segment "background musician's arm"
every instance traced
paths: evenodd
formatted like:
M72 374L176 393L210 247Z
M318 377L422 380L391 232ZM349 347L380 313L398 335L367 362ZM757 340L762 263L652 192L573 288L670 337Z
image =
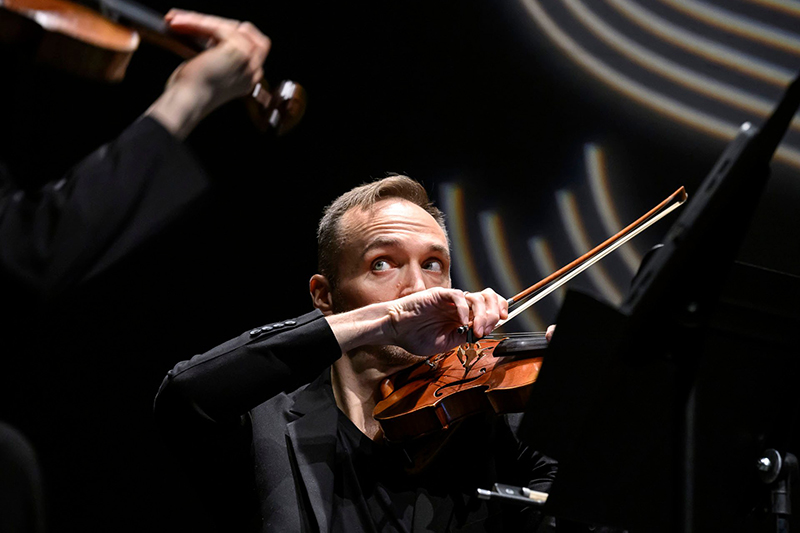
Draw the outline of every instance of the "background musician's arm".
M49 298L105 270L157 233L193 205L207 188L208 180L197 160L181 142L204 117L224 103L247 93L262 75L262 64L269 50L269 40L250 24L194 13L172 11L167 18L176 31L209 38L213 44L209 49L183 64L173 73L164 91L143 116L114 140L96 150L59 179L48 182L36 191L18 188L9 175L3 176L0 164L0 271L17 285L21 281L25 291Z
M212 45L209 49L178 67L169 80L164 92L145 113L162 123L167 130L180 139L184 139L204 117L226 102L250 93L263 76L263 64L271 45L269 38L248 22L240 22L219 17L172 9L165 17L171 29L176 32L209 39Z

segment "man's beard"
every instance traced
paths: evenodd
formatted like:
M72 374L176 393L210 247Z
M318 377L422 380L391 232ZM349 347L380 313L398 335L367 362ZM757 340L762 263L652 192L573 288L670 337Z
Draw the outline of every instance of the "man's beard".
M406 350L398 346L392 345L371 345L358 348L356 350L374 355L375 359L391 367L407 367L412 365L425 359L425 357L412 354Z

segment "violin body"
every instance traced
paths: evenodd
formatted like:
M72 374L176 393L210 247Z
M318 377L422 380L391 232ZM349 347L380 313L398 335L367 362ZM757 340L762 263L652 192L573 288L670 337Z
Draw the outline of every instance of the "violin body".
M0 41L11 45L28 47L32 58L37 62L91 79L118 83L124 78L128 64L141 41L137 32L107 19L90 9L77 3L54 0L0 0Z
M449 428L452 424L472 414L491 410L498 414L523 411L526 405L543 360L542 355L547 344L542 336L540 340L519 342L514 339L483 339L472 345L466 344L417 364L386 379L381 385L379 393L382 399L377 403L373 413L388 440L403 441Z

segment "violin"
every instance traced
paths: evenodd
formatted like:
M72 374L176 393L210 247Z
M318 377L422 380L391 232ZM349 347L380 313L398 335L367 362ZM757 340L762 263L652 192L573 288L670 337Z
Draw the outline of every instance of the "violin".
M468 416L481 412L492 411L498 414L524 411L544 360L547 344L544 333L534 333L491 335L475 341L471 337L471 331L467 324L462 330L468 334L467 342L447 352L435 355L387 378L380 384L377 403L372 413L389 441L406 441L447 429ZM621 246L684 203L688 197L683 186L628 226L593 249L535 284L509 299L509 317L495 325L495 330Z
M160 14L129 0L99 0L102 14L83 5L66 0L0 0L0 42L18 47L27 47L36 61L87 78L110 82L118 82L124 79L128 64L142 39L176 54L185 59L190 59L206 49L206 42L173 32ZM305 112L307 96L303 87L291 80L284 80L271 92L266 81L262 80L245 100L251 119L258 129L282 135L297 125Z
M381 383L380 395L383 399L377 403L373 413L387 439L393 441L403 441L413 437L424 436L449 427L457 421L471 414L491 409L497 413L517 412L523 410L539 372L547 345L544 333L531 333L520 337L484 338L474 343L466 343L448 352L436 355L421 363L395 374Z

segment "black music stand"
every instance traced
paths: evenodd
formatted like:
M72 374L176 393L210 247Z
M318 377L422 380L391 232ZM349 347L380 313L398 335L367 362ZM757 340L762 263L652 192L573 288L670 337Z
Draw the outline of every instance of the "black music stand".
M791 83L779 105L760 130L745 123L668 232L664 242L641 267L626 301L617 310L581 292L569 291L557 319L558 328L527 409L520 436L531 445L559 460L559 471L544 512L579 522L621 527L636 532L774 531L786 525L787 506L785 474L766 475L767 465L758 463L771 447L780 450L789 465L800 398L800 310L800 278L734 262L758 200L768 180L770 159L800 104L800 78ZM770 493L785 505L768 506Z

